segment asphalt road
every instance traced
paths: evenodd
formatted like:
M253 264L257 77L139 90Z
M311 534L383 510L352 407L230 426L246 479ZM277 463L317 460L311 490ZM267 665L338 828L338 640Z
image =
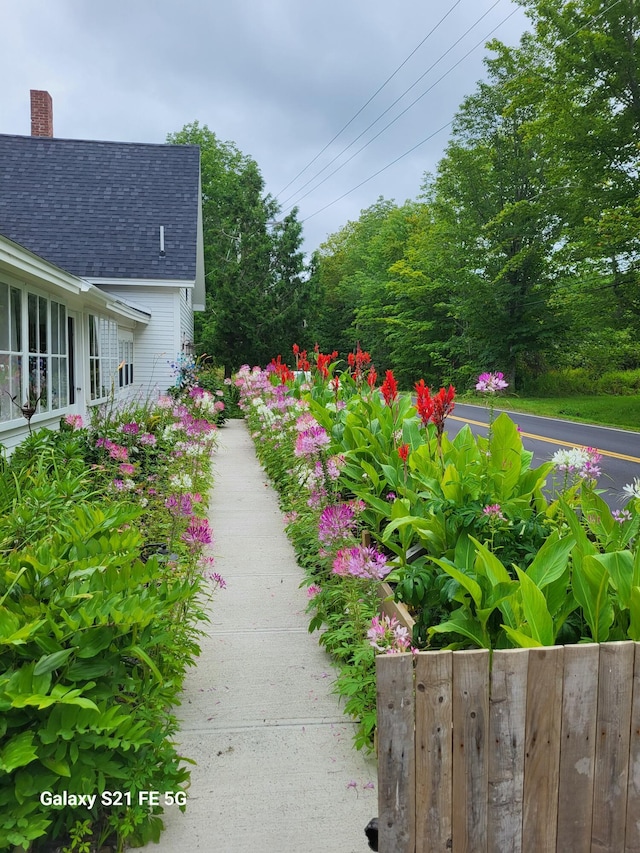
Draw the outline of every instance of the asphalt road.
M598 487L605 490L602 496L612 509L621 508L626 499L622 490L624 485L640 477L640 432L636 432L526 414L511 412L510 417L520 428L524 446L534 453L533 466L549 460L557 449L571 447L594 447L602 454L601 468L602 474L598 482ZM456 403L454 413L447 419L446 426L450 435L455 435L464 424L468 422L474 434L487 434L489 412L487 407ZM495 417L502 410L495 408Z

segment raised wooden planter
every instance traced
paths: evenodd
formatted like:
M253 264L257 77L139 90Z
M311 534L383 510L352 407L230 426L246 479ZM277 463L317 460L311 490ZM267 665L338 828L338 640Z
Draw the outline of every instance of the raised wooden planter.
M378 585L378 592L381 602L381 612L390 617L395 617L399 623L408 628L411 636L415 622L405 605L401 602L395 602L393 590L388 583L383 582Z
M623 642L501 651L422 652L418 654L381 655L377 657L378 729L379 850L383 853L563 853L640 853L640 643Z

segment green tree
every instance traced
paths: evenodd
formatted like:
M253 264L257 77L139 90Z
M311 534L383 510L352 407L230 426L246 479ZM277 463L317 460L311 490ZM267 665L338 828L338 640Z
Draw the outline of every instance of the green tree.
M462 338L460 351L468 350L470 368L503 370L513 388L516 384L519 371L536 370L559 331L559 319L552 306L553 280L551 265L558 226L545 201L547 188L544 161L537 138L528 132L536 104L518 101L521 88L537 62L536 52L527 47L513 51L496 42L491 45L497 55L487 63L490 81L480 83L475 94L466 98L455 118L452 137L432 188L432 202L441 237L449 243L451 260L456 276L451 298L451 309Z
M549 183L554 189L555 213L562 225L557 258L565 283L566 303L577 320L572 339L586 341L586 347L575 347L581 359L587 359L598 339L608 339L611 359L617 351L625 359L629 346L611 347L611 334L636 338L640 328L640 157L640 4L635 0L561 0L518 0L533 23L534 36L544 63L536 89L538 113L529 130L541 140ZM636 366L629 361L618 366Z
M239 151L233 142L221 142L208 127L195 121L176 133L168 135L167 141L174 144L194 144L200 147L201 163L206 284L206 311L196 316L196 340L198 351L206 353L229 374L244 363L265 364L279 352L286 352L303 333L308 312L312 303L309 278L306 274L302 249L302 228L296 208L282 220L278 221L279 208L275 200L264 192L264 182L256 162Z

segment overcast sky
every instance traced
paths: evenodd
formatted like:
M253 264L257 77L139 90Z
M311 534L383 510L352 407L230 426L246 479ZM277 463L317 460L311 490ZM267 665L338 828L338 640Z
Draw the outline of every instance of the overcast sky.
M424 172L434 172L451 133L449 124L461 102L484 76L485 41L495 37L510 45L517 44L528 20L511 0L229 0L107 0L0 0L0 133L30 134L29 89L45 89L52 95L55 137L159 143L195 119L257 161L268 191L280 200L284 214L296 202L304 225L305 247L309 252L382 196L400 203L418 196Z

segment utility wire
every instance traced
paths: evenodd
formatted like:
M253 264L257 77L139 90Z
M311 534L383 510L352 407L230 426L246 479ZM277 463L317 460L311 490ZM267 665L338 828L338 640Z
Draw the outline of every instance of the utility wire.
M338 197L313 213L301 220L301 222L305 222L337 203L379 175L424 144L447 127L451 126L453 123L453 119L434 132L392 161L367 178ZM587 27L600 19L609 11L621 2L623 0L615 0L610 5L597 15L592 16L589 20L560 42L560 44L565 43ZM514 10L511 14L498 25L495 29L491 31L490 36L497 29L504 24L506 20L518 10ZM321 183L323 183L339 170L336 170L325 178ZM477 45L469 51L462 59L464 59L474 50L479 46ZM387 125L378 135L369 141L372 141L383 132L390 125ZM314 190L310 190L303 198ZM406 109L410 109L414 102ZM396 117L399 118L403 113ZM459 61L456 65L460 64ZM316 185L320 187L320 184ZM302 199L298 199L299 202Z
M297 190L292 193L280 203L284 206L324 172L358 141L366 133L373 127L400 101L462 41L502 0L496 0L491 7L478 18L437 60L400 95L372 122L319 171ZM382 132L399 118L448 74L456 66L454 65L416 100L415 100L389 124L384 128ZM341 166L327 176L326 180L337 172ZM379 133L369 141L367 145L378 137ZM351 157L341 165L345 165L354 157ZM359 149L355 156L362 151L366 145ZM517 11L515 9L509 17ZM471 49L476 49L477 45Z
M408 150L367 178L318 210L301 220L302 224L327 209L379 175L395 164L451 125L453 121L452 119L444 125Z
M297 200L296 204L324 183L352 160L365 148L381 135L459 65L475 50L480 46L486 43L487 39L519 10L515 9L512 12L452 66L434 83L392 120L380 130L377 134L326 177ZM372 175L331 202L301 221L304 222L336 203L362 186L411 153L431 139L440 132L453 124L453 118L450 121L432 133Z
M462 0L457 0L454 4L413 50L382 84L369 98L352 117L297 175L286 184L276 195L277 198L296 181L329 148L388 84L407 63L453 11L459 5Z

